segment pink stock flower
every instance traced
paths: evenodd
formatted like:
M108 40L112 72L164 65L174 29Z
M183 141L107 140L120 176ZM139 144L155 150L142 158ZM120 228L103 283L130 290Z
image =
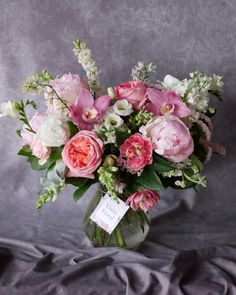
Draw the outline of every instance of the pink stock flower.
M120 161L122 164L124 168L125 168L132 173L135 173L140 171L147 165L151 164L153 159L152 158L152 152L154 148L154 144L152 143L150 139L144 138L141 134L137 133L125 140L125 141L120 147Z
M90 92L86 89L82 89L78 97L77 103L71 106L71 114L73 122L82 130L91 130L95 124L99 122L109 106L111 101L111 99L108 95L99 97L94 101L94 100Z
M151 209L153 209L159 200L160 198L159 194L156 191L144 189L142 190L131 195L130 195L126 201L126 204L129 205L135 211L139 209L144 210L142 211L146 212Z
M157 89L149 88L148 88L146 93L151 103L147 103L145 107L148 111L152 112L156 115L160 115L171 114L181 118L184 117L188 116L190 114L190 110L181 99L174 91L161 91Z
M25 144L29 145L33 155L37 157L39 160L39 164L42 165L47 161L51 153L51 149L45 146L38 138L36 134L27 130L28 126L24 125L22 130L21 133L22 138ZM35 132L39 129L41 125L43 120L46 116L46 115L37 111L36 111L34 115L30 121L29 120L30 125Z
M144 83L140 81L130 81L122 83L115 87L115 92L117 99L126 99L132 104L135 109L140 109L144 104L147 99L146 94L147 85Z
M183 161L189 157L193 153L194 145L190 132L186 125L177 117L173 115L167 116L157 116L150 120L146 126L141 126L140 131L144 137L150 138L155 145L155 152L160 155L174 162L179 162Z
M60 97L67 101L70 105L74 104L77 100L77 98L82 88L83 89L89 89L88 83L85 80L81 79L79 75L75 75L70 73L66 74L65 74L59 78L56 79L51 81L50 84L54 89Z
M104 149L102 140L98 138L95 132L91 131L80 131L66 143L64 148L62 152L62 158L64 162L69 169L69 171L67 174L68 177L74 177L95 178L94 173L101 163L103 151Z

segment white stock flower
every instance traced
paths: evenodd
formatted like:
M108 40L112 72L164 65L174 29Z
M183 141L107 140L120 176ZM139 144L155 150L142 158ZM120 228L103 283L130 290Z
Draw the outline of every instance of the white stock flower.
M115 104L114 103L113 108L115 112L115 113L121 116L126 116L130 115L133 111L132 106L128 101L129 100L124 99L120 99L122 100L117 100Z
M124 122L122 118L118 115L113 113L109 113L105 116L104 123L107 128L113 127L111 128L116 128L120 127L123 123Z
M37 135L40 140L48 147L58 147L64 144L69 138L70 133L69 130L67 122L61 117L57 115L48 115L43 121L37 132Z
M4 102L0 104L0 117L9 116L14 117L12 118L17 118L18 116L17 112L14 106L14 103L10 102L12 101L6 101L8 102Z

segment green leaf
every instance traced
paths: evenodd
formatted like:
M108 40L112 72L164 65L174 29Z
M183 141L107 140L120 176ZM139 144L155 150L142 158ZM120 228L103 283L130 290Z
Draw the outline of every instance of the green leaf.
M192 154L190 157L191 160L193 164L197 166L198 167L200 171L204 168L203 164L196 155Z
M18 155L29 157L32 156L32 153L29 146L30 145L26 145L21 148L21 149L18 153Z
M154 154L153 164L151 165L154 171L155 170L157 172L169 172L173 170L174 168L170 162L166 160L155 155Z
M121 130L117 128L115 130L116 138L117 142L116 140L118 146L122 145L127 138L130 137L131 133L129 129L125 130Z
M77 177L73 177L69 178L71 177L67 178L66 177L65 182L66 184L70 184L75 186L80 187L84 186L85 184L88 180L89 179Z
M74 192L73 197L75 201L78 201L84 194L89 188L91 185L95 183L93 180L89 180L91 181L87 181L84 185L80 187Z
M79 131L78 127L72 122L70 121L69 120L68 124L70 131L71 137L72 137L78 133Z
M160 190L164 189L164 188L160 179L153 169L150 167L146 167L140 176L137 176L136 181L145 188L153 190Z

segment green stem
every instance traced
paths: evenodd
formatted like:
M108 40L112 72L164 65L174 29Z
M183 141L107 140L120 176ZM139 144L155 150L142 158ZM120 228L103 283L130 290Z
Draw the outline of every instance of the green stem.
M119 223L116 230L117 235L117 239L120 247L125 248L126 246L126 245L122 232L121 226Z

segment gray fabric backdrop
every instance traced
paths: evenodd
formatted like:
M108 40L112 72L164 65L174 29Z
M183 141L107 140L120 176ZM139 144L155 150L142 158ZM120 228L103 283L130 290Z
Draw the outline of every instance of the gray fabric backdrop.
M214 140L227 148L226 158L215 156L205 171L210 181L207 189L201 189L199 197L192 191L178 191L168 190L162 193L160 205L154 210L152 228L147 240L137 253L113 249L92 249L83 232L82 225L83 210L93 194L90 193L78 203L74 203L72 197L73 187L68 187L55 204L47 204L39 216L33 211L39 188L39 174L33 171L23 158L16 155L21 145L20 139L15 135L15 130L21 125L9 118L1 119L0 124L0 235L3 248L13 249L10 256L0 263L1 270L12 259L16 265L30 257L34 260L41 259L48 253L56 255L72 256L78 253L83 265L85 259L88 267L98 269L83 279L77 292L69 294L96 294L96 285L103 286L99 294L164 294L236 294L236 290L226 284L235 280L235 264L231 265L236 256L232 246L236 244L236 218L235 199L236 165L235 161L236 123L236 91L235 87L236 73L236 2L232 0L184 0L150 1L60 0L43 1L31 0L0 0L0 101L20 98L20 84L31 74L46 69L55 75L68 72L84 74L72 52L72 41L78 37L85 40L92 50L97 63L102 69L102 81L106 87L129 79L131 69L138 61L153 62L157 65L157 77L161 80L168 72L183 79L189 72L200 69L209 74L216 73L224 76L225 88L223 103L213 102L219 108L214 121L215 127ZM215 270L211 271L216 280L211 284L211 278L206 279L206 285L194 282L197 289L171 289L170 279L162 274L168 273L167 266L178 255L184 260L195 262L194 254L221 257L232 250L232 255L225 260L224 269L231 267L234 271L234 278L227 279L221 284L222 275ZM21 294L31 294L32 290L38 294L66 294L69 288L51 286L57 281L49 276L47 284L51 287L44 292L40 289L24 289ZM22 283L20 274L28 267L11 268L17 270L18 275L12 281L9 275L2 285L12 287L12 293L19 287L32 285L32 280ZM80 268L79 260L72 263L68 259L64 264ZM126 261L133 262L133 268L122 265ZM5 286L0 294L11 294ZM111 265L116 262L120 266L119 271ZM28 251L28 255L14 255L18 252L23 253ZM143 273L150 275L144 282ZM36 244L47 245L46 250ZM194 253L193 249L199 249L209 247ZM95 262L89 266L90 258ZM43 283L37 279L35 285ZM97 267L96 260L101 262ZM232 245L228 249L225 244ZM209 293L205 293L209 286ZM110 270L114 272L112 277Z

